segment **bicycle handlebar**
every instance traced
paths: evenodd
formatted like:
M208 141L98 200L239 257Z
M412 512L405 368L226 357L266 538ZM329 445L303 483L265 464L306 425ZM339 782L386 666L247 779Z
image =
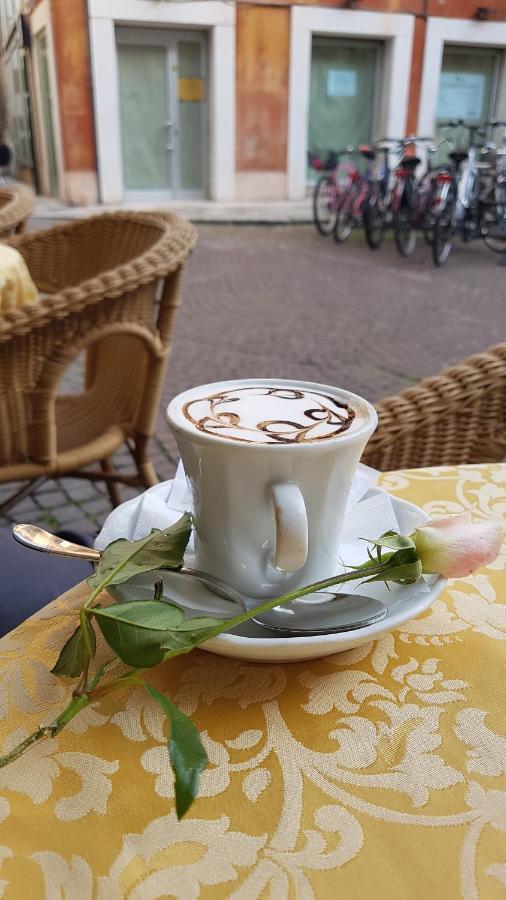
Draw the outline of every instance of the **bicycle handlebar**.
M411 135L405 140L407 141L419 143L431 143L434 141L434 137L424 136Z
M353 145L347 145L347 146L336 151L333 151L337 157L344 155L349 154L350 154L356 151Z
M461 119L456 120L451 120L444 122L439 123L441 128L454 128L463 126L466 127L465 121Z
M434 139L433 137L412 135L404 137L394 138L385 137L378 139L374 142L375 146L382 143L396 144L401 146L405 146L414 143L433 143Z

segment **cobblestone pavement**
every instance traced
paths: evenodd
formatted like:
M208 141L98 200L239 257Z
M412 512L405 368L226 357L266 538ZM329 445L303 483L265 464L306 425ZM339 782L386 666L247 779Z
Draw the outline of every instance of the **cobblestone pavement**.
M179 313L156 434L150 453L161 480L171 477L177 458L177 449L163 417L166 404L177 392L199 383L237 377L275 377L314 380L349 388L375 401L445 367L505 337L505 262L478 243L457 246L444 269L434 270L428 249L421 242L412 259L400 259L390 241L378 252L370 252L358 234L345 246L336 246L331 238L321 240L310 226L251 226L201 225L199 245L188 266L184 281L183 305ZM43 484L36 492L12 509L6 521L36 522L54 531L66 527L95 533L111 508L104 487L77 480L64 479ZM114 463L127 470L129 462L127 451L118 453ZM79 379L79 366L69 375L74 384ZM0 500L13 489L11 485L0 489ZM47 224L34 221L32 229ZM125 499L132 493L124 490Z

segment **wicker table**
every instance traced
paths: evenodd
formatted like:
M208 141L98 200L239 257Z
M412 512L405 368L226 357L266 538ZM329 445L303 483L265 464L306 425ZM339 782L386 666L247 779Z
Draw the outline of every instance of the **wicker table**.
M332 898L498 898L504 896L506 808L506 742L501 733L505 678L504 558L468 579L454 581L427 613L371 645L319 661L287 665L256 665L196 652L151 671L152 682L175 698L202 731L211 763L201 782L201 797L180 824L175 818L162 719L144 691L111 695L76 719L55 739L40 743L0 773L0 895L4 898L156 898ZM0 642L2 743L6 749L58 711L70 688L49 673L86 591L81 584ZM477 518L505 515L506 465L404 471L383 476L382 485L435 515L471 509Z

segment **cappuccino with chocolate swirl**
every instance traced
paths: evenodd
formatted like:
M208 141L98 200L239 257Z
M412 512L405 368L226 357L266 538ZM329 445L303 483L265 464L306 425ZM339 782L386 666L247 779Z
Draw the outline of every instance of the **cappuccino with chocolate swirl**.
M350 392L323 384L267 378L223 381L191 388L173 398L166 413L178 445L192 497L196 568L222 580L251 598L267 598L330 577L335 571L340 534L353 477L364 448L377 423L377 412L366 400Z
M304 388L271 382L264 384L236 383L217 391L199 396L197 392L181 406L178 418L200 433L245 443L278 445L301 444L310 444L336 438L354 430L364 423L364 412L359 408L353 408L345 399L338 396Z

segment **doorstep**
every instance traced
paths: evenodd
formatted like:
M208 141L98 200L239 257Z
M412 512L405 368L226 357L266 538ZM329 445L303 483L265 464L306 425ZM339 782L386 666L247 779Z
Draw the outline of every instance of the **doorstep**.
M56 220L66 219L75 220L108 211L128 210L139 211L170 210L183 218L196 222L207 223L282 224L307 223L313 219L310 199L300 201L246 202L230 202L224 203L213 201L176 201L161 203L126 203L119 205L67 206L52 198L38 197L32 215L33 219Z

